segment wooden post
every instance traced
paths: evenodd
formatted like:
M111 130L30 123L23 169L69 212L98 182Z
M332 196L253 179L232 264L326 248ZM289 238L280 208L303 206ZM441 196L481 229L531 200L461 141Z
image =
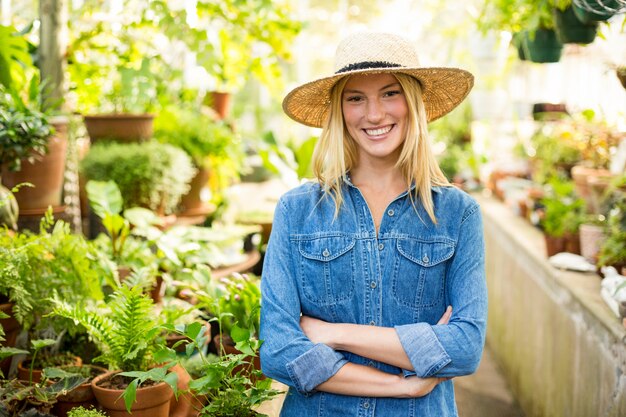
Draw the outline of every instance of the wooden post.
M41 79L45 81L46 88L44 92L44 106L59 108L63 106L63 100L67 90L64 75L64 71L68 41L67 29L68 21L67 0L40 0L39 5L39 12L41 21L40 32L40 44L39 49L40 59L39 66L41 75Z

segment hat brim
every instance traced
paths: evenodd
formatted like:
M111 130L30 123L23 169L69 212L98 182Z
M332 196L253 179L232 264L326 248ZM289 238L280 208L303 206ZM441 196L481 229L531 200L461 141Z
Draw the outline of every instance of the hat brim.
M330 110L330 92L335 83L344 77L357 74L396 73L402 73L412 76L418 80L422 87L422 95L429 122L437 119L448 113L464 100L469 93L474 83L474 76L467 71L456 68L437 67L417 68L394 67L386 68L354 70L319 79L302 85L289 92L283 101L283 110L290 117L296 121L308 126L322 128Z

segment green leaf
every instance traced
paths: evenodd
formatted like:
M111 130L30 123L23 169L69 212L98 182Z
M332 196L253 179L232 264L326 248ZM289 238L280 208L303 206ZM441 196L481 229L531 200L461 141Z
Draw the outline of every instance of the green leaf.
M39 350L45 347L53 345L57 342L53 339L38 339L36 340L31 340L31 344L32 346L35 350Z
M128 386L123 393L122 396L124 399L126 409L130 414L132 405L135 401L136 397L136 392L138 385L138 379L134 379Z
M122 212L123 204L123 199L120 191L116 183L112 181L98 181L92 180L87 182L86 189L89 201L92 208L98 217L104 218L107 213L114 214L119 214Z
M0 350L0 360L19 354L28 354L29 352L25 350L15 348L11 347L1 347Z
M249 330L247 329L242 328L235 324L232 328L231 333L230 335L234 342L236 342L249 341L251 336Z

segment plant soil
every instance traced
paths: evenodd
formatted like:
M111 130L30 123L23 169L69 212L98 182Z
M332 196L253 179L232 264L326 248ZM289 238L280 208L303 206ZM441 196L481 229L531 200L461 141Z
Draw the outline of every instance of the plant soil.
M123 376L115 373L112 377L104 379L98 382L97 385L102 388L116 390L125 390L128 386L135 378ZM143 387L154 386L160 383L151 380L147 380L141 384L140 388Z

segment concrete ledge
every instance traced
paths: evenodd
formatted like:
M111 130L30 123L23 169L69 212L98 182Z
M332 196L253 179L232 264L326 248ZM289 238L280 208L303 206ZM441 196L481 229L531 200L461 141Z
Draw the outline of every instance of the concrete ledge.
M600 297L600 277L595 274L587 274L556 270L547 261L542 233L494 199L476 195L483 211L486 246L486 265L489 296L489 311L487 340L496 360L500 365L511 388L527 417L613 417L626 416L626 329Z

